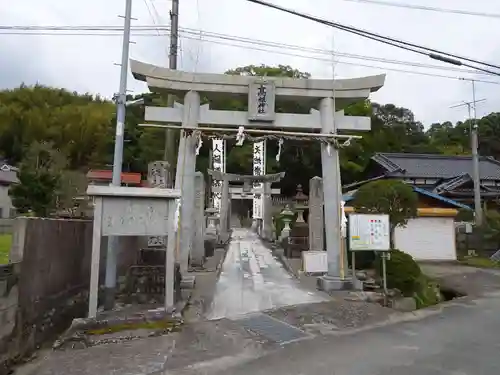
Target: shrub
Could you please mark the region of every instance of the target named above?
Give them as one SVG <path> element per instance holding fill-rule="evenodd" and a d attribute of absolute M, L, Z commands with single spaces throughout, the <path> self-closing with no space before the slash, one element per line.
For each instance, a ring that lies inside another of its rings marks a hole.
<path fill-rule="evenodd" d="M 386 266 L 387 284 L 388 288 L 395 288 L 401 291 L 404 296 L 412 296 L 418 290 L 419 284 L 419 280 L 422 274 L 420 267 L 410 255 L 399 250 L 394 249 L 390 251 L 390 259 L 386 259 Z M 376 263 L 377 271 L 380 277 L 382 277 L 382 262 L 380 258 Z"/>
<path fill-rule="evenodd" d="M 438 304 L 441 300 L 439 284 L 437 282 L 422 274 L 417 283 L 417 289 L 415 292 L 414 296 L 416 303 L 417 309 L 419 309 L 431 306 Z"/>
<path fill-rule="evenodd" d="M 359 270 L 371 268 L 376 260 L 376 253 L 373 251 L 358 251 L 354 252 L 355 258 L 355 266 L 357 270 Z M 350 249 L 348 249 L 347 254 L 349 267 L 352 267 L 352 253 Z"/>

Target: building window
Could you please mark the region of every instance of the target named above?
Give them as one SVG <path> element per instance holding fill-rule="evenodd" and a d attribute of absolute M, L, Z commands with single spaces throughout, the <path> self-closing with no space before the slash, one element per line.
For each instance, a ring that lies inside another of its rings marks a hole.
<path fill-rule="evenodd" d="M 419 185 L 422 185 L 426 183 L 426 180 L 425 179 L 421 179 L 419 178 L 420 179 L 415 179 L 415 183 Z"/>

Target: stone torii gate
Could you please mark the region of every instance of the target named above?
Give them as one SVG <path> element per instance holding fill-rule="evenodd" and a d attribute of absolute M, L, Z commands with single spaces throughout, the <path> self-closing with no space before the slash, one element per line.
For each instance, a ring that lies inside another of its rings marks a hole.
<path fill-rule="evenodd" d="M 227 240 L 229 234 L 230 204 L 230 192 L 229 188 L 231 182 L 243 182 L 243 193 L 258 195 L 263 197 L 263 213 L 258 214 L 262 216 L 263 228 L 262 236 L 266 239 L 271 239 L 272 223 L 271 193 L 272 194 L 271 184 L 279 181 L 285 176 L 285 172 L 265 175 L 244 175 L 227 173 L 211 170 L 207 170 L 208 174 L 215 180 L 222 181 L 221 203 L 220 212 L 220 225 L 223 241 Z M 264 188 L 252 188 L 256 184 L 263 184 Z M 258 226 L 257 219 L 254 219 L 253 226 L 255 230 Z"/>
<path fill-rule="evenodd" d="M 298 79 L 283 77 L 261 77 L 198 73 L 192 73 L 172 70 L 132 60 L 130 66 L 135 78 L 147 83 L 151 91 L 165 94 L 184 95 L 184 102 L 173 107 L 146 107 L 145 120 L 149 122 L 161 122 L 165 124 L 180 124 L 182 129 L 189 131 L 188 136 L 182 137 L 179 146 L 175 189 L 182 188 L 181 218 L 192 218 L 194 195 L 193 191 L 196 151 L 198 139 L 193 132 L 201 125 L 214 127 L 240 129 L 262 129 L 269 134 L 291 134 L 280 131 L 284 129 L 295 134 L 301 131 L 330 141 L 322 144 L 322 169 L 324 192 L 324 213 L 326 232 L 326 248 L 328 255 L 328 274 L 320 280 L 320 285 L 327 290 L 343 288 L 346 282 L 341 273 L 341 188 L 339 158 L 337 147 L 332 147 L 333 138 L 340 139 L 350 139 L 356 136 L 337 135 L 337 130 L 364 131 L 370 130 L 370 117 L 345 116 L 342 109 L 352 103 L 367 99 L 371 93 L 380 89 L 385 81 L 385 75 L 380 75 L 349 79 Z M 200 93 L 209 98 L 225 96 L 229 97 L 242 96 L 248 98 L 248 112 L 238 111 L 211 110 L 208 104 L 200 106 Z M 313 108 L 319 105 L 319 110 L 311 109 L 309 114 L 275 113 L 275 102 L 281 98 L 300 102 Z M 192 236 L 189 219 L 181 219 L 181 267 L 183 271 L 187 269 L 187 261 L 192 245 Z M 156 125 L 160 127 L 168 127 L 172 125 Z"/>

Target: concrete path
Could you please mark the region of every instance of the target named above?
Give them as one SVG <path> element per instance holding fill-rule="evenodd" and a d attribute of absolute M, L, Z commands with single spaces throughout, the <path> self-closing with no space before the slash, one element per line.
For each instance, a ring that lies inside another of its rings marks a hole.
<path fill-rule="evenodd" d="M 211 320 L 223 318 L 236 318 L 252 312 L 262 311 L 292 305 L 321 302 L 328 300 L 325 295 L 304 289 L 282 266 L 280 262 L 274 258 L 269 249 L 264 246 L 256 234 L 246 229 L 234 229 L 229 247 L 216 288 L 215 294 L 208 317 Z"/>

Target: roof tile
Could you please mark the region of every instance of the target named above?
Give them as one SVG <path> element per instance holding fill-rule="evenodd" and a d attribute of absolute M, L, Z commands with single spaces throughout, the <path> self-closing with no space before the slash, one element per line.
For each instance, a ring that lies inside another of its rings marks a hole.
<path fill-rule="evenodd" d="M 472 156 L 452 156 L 432 154 L 389 153 L 377 153 L 372 159 L 388 170 L 391 176 L 397 176 L 431 178 L 452 178 L 467 173 L 472 175 Z M 500 163 L 492 158 L 488 157 L 480 157 L 480 178 L 483 180 L 500 180 Z"/>

